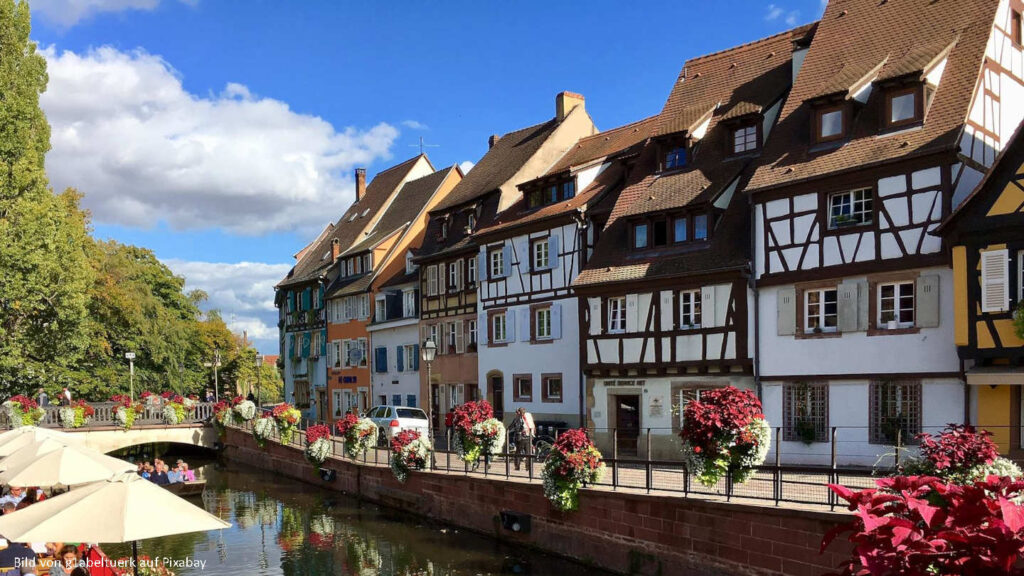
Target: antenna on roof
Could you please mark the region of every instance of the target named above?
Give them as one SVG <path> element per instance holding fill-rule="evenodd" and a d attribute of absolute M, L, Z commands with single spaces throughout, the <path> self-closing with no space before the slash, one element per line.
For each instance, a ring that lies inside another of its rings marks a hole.
<path fill-rule="evenodd" d="M 418 146 L 420 150 L 420 154 L 424 154 L 424 147 L 440 147 L 440 145 L 428 144 L 424 144 L 424 138 L 420 135 L 418 144 L 408 145 L 411 147 L 416 147 Z"/>

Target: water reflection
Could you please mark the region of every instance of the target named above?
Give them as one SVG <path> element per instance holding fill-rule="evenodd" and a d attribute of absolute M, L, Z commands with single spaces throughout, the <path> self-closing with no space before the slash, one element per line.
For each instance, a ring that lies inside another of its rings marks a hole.
<path fill-rule="evenodd" d="M 140 552 L 156 559 L 188 560 L 199 565 L 174 568 L 179 576 L 202 574 L 206 576 L 247 574 L 301 576 L 323 576 L 339 574 L 366 576 L 517 574 L 572 576 L 601 576 L 600 572 L 562 560 L 507 547 L 476 535 L 422 522 L 417 518 L 383 509 L 287 479 L 266 471 L 232 465 L 231 470 L 211 463 L 203 471 L 209 484 L 202 500 L 192 500 L 234 525 L 223 531 L 162 538 L 141 542 Z M 104 548 L 114 558 L 129 554 L 127 546 L 106 544 Z"/>

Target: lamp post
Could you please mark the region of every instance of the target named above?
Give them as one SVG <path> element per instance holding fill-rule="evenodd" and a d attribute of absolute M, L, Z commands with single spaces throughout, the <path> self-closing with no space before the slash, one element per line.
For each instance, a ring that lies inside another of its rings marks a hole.
<path fill-rule="evenodd" d="M 261 408 L 261 370 L 263 363 L 263 356 L 257 353 L 255 360 L 257 372 L 257 406 Z"/>
<path fill-rule="evenodd" d="M 421 346 L 421 358 L 427 367 L 428 376 L 427 380 L 428 404 L 428 434 L 432 444 L 433 442 L 433 432 L 434 416 L 433 409 L 434 403 L 432 383 L 432 363 L 436 356 L 437 347 L 435 342 L 431 339 L 426 339 Z"/>
<path fill-rule="evenodd" d="M 219 350 L 215 348 L 213 360 L 212 362 L 205 362 L 204 366 L 213 368 L 215 383 L 215 402 L 219 402 L 219 386 L 217 369 L 221 364 L 221 358 Z"/>
<path fill-rule="evenodd" d="M 136 356 L 134 352 L 125 353 L 125 358 L 128 359 L 130 367 L 130 397 L 134 402 L 134 388 L 133 384 L 134 372 L 133 363 Z"/>

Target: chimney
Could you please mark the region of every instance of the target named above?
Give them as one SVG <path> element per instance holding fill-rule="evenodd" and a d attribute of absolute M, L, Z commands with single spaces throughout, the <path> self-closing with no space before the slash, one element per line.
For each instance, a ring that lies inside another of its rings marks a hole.
<path fill-rule="evenodd" d="M 332 262 L 336 262 L 340 255 L 340 241 L 336 238 L 332 240 L 331 251 L 332 258 Z"/>
<path fill-rule="evenodd" d="M 495 134 L 489 137 L 488 141 L 489 149 L 494 147 L 494 146 L 502 136 Z"/>
<path fill-rule="evenodd" d="M 573 92 L 564 91 L 556 95 L 556 120 L 559 122 L 563 121 L 570 112 L 577 106 L 584 107 L 584 96 Z"/>
<path fill-rule="evenodd" d="M 366 168 L 355 168 L 356 201 L 358 202 L 365 195 L 366 189 Z"/>

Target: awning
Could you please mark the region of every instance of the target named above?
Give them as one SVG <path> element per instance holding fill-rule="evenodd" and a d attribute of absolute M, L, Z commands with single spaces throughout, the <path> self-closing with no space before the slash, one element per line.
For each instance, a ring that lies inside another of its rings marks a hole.
<path fill-rule="evenodd" d="M 966 372 L 967 383 L 970 385 L 987 385 L 991 386 L 1002 385 L 1024 385 L 1024 367 L 1000 366 L 990 366 L 988 367 L 976 367 Z"/>

